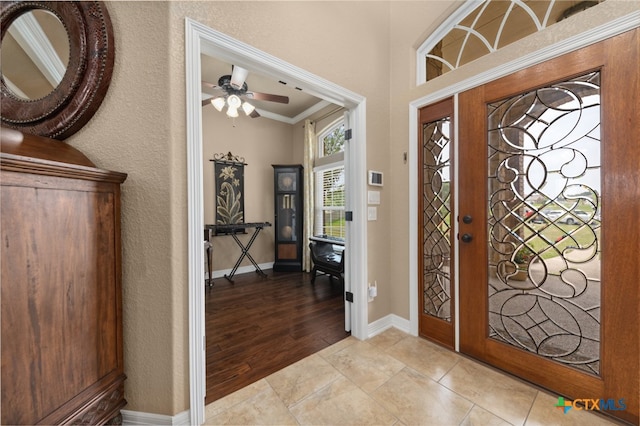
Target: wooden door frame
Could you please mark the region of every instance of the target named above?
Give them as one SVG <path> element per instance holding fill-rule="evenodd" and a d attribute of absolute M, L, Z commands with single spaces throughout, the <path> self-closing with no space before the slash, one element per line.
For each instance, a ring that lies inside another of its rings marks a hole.
<path fill-rule="evenodd" d="M 486 104 L 549 84 L 550 75 L 556 82 L 599 69 L 601 73 L 602 196 L 602 241 L 601 362 L 600 376 L 590 375 L 567 366 L 547 361 L 540 362 L 540 357 L 488 337 L 488 275 L 486 234 L 487 226 L 486 216 L 470 225 L 460 224 L 460 232 L 470 232 L 476 236 L 474 240 L 459 247 L 460 259 L 466 266 L 459 269 L 460 291 L 460 351 L 570 398 L 626 398 L 627 410 L 611 413 L 627 421 L 638 423 L 639 402 L 640 336 L 639 316 L 640 294 L 637 281 L 640 271 L 636 258 L 640 244 L 640 229 L 637 219 L 640 215 L 640 194 L 638 165 L 640 161 L 637 139 L 629 136 L 636 134 L 640 117 L 635 96 L 640 92 L 640 29 L 636 29 L 520 71 L 459 94 L 459 116 L 465 118 L 459 122 L 460 164 L 468 164 L 479 159 L 486 159 L 477 175 L 485 174 L 482 182 L 465 172 L 458 177 L 460 214 L 471 212 L 486 214 L 487 187 L 486 183 L 487 133 Z M 616 256 L 614 269 L 612 255 L 621 242 L 632 249 L 634 256 Z M 472 193 L 463 188 L 473 188 Z"/>

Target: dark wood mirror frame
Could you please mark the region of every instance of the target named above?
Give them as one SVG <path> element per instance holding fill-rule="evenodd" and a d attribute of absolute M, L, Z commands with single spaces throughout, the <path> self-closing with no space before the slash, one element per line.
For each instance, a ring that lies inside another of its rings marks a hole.
<path fill-rule="evenodd" d="M 3 77 L 0 83 L 1 122 L 3 126 L 16 129 L 23 132 L 62 140 L 72 135 L 84 126 L 96 112 L 103 100 L 111 80 L 114 62 L 115 50 L 111 20 L 103 2 L 52 2 L 40 1 L 12 2 L 0 2 L 0 15 L 1 41 L 12 22 L 22 14 L 33 9 L 44 9 L 58 16 L 69 36 L 70 54 L 67 70 L 60 84 L 47 96 L 34 100 L 26 100 L 18 97 L 7 87 Z"/>

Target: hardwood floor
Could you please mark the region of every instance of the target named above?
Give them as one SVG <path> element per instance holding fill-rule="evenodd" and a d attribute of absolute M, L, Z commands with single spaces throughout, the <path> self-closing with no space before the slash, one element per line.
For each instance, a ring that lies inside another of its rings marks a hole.
<path fill-rule="evenodd" d="M 254 272 L 234 276 L 235 285 L 219 277 L 211 290 L 205 290 L 206 330 L 206 405 L 273 373 L 348 336 L 344 329 L 344 313 L 343 290 L 337 280 L 324 276 L 318 276 L 314 286 L 310 282 L 310 274 L 267 271 L 268 278 L 264 279 Z"/>

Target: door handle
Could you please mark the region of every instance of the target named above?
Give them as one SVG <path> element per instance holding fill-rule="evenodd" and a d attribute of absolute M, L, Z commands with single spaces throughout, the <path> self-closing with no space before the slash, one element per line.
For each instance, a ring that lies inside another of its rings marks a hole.
<path fill-rule="evenodd" d="M 472 217 L 471 215 L 465 215 L 463 218 L 463 223 L 468 224 L 472 223 L 473 218 Z"/>
<path fill-rule="evenodd" d="M 471 242 L 473 238 L 474 237 L 470 234 L 464 233 L 461 238 L 462 242 L 467 243 Z"/>

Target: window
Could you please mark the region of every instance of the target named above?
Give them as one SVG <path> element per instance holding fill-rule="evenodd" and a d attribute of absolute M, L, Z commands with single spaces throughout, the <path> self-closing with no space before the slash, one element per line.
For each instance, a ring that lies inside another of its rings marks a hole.
<path fill-rule="evenodd" d="M 442 25 L 418 50 L 418 68 L 419 84 L 423 83 L 497 50 L 502 47 L 543 29 L 599 3 L 605 0 L 575 2 L 571 1 L 540 0 L 536 1 L 510 0 L 495 0 L 473 1 L 469 0 L 454 13 Z"/>
<path fill-rule="evenodd" d="M 344 121 L 340 119 L 329 126 L 319 133 L 318 142 L 318 156 L 316 160 L 314 169 L 316 186 L 315 191 L 316 197 L 315 204 L 314 235 L 326 235 L 332 237 L 345 238 L 345 179 L 344 158 L 345 136 Z"/>
<path fill-rule="evenodd" d="M 344 152 L 345 137 L 344 124 L 341 119 L 340 122 L 331 126 L 330 130 L 321 134 L 320 141 L 320 157 L 325 157 Z"/>
<path fill-rule="evenodd" d="M 316 216 L 314 233 L 317 235 L 325 235 L 340 238 L 345 238 L 345 192 L 344 165 L 336 168 L 316 172 L 316 192 L 317 196 L 316 209 Z"/>

